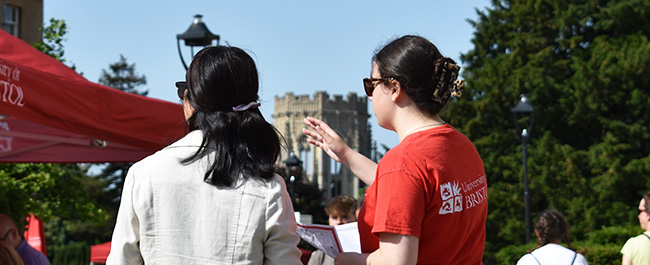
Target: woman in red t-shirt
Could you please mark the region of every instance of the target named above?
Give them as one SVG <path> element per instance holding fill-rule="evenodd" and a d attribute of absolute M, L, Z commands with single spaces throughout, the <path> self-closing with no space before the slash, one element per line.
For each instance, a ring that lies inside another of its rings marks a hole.
<path fill-rule="evenodd" d="M 336 257 L 336 264 L 481 264 L 485 239 L 485 222 L 487 214 L 487 184 L 482 160 L 470 140 L 440 118 L 439 113 L 447 104 L 451 96 L 460 96 L 465 82 L 457 79 L 460 67 L 450 58 L 442 56 L 436 47 L 426 39 L 418 36 L 404 36 L 389 43 L 374 55 L 371 78 L 364 79 L 365 91 L 371 101 L 379 125 L 398 134 L 400 144 L 385 154 L 379 165 L 347 146 L 327 124 L 315 118 L 307 117 L 304 121 L 312 130 L 303 129 L 304 133 L 312 138 L 308 142 L 321 148 L 334 159 L 350 168 L 353 173 L 370 186 L 366 191 L 364 203 L 358 217 L 362 254 L 352 253 L 342 253 Z"/>

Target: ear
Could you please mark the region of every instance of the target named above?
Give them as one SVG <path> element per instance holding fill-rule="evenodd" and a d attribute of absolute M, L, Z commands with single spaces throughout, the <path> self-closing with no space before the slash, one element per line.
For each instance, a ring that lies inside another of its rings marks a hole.
<path fill-rule="evenodd" d="M 390 80 L 388 88 L 390 89 L 391 93 L 391 99 L 393 102 L 397 102 L 403 95 L 404 91 L 402 90 L 400 82 L 396 80 Z"/>
<path fill-rule="evenodd" d="M 185 120 L 187 120 L 194 114 L 195 110 L 195 109 L 189 102 L 186 97 L 183 101 L 183 113 L 184 111 Z"/>

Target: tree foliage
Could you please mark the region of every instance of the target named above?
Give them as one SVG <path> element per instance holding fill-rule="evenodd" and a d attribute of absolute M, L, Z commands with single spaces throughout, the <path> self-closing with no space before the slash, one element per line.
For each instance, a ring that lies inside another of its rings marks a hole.
<path fill-rule="evenodd" d="M 135 70 L 135 64 L 129 64 L 124 56 L 120 54 L 120 59 L 119 61 L 109 65 L 109 71 L 103 69 L 98 83 L 123 91 L 144 96 L 148 95 L 148 90 L 146 89 L 141 90 L 140 87 L 146 84 L 146 77 L 143 75 L 138 75 Z"/>
<path fill-rule="evenodd" d="M 528 175 L 530 180 L 531 218 L 544 209 L 555 208 L 563 212 L 571 224 L 574 238 L 584 239 L 588 233 L 606 226 L 636 224 L 635 208 L 642 194 L 650 189 L 650 70 L 650 41 L 650 2 L 642 0 L 607 1 L 601 0 L 532 0 L 528 1 L 494 0 L 486 10 L 476 10 L 480 18 L 470 22 L 475 28 L 473 40 L 474 48 L 462 56 L 465 67 L 463 75 L 468 84 L 464 96 L 445 113 L 445 118 L 473 140 L 484 161 L 489 185 L 489 207 L 486 252 L 493 253 L 507 245 L 524 243 L 525 233 L 521 143 L 515 130 L 510 109 L 515 106 L 521 94 L 526 94 L 535 108 L 534 125 L 528 147 Z"/>
<path fill-rule="evenodd" d="M 67 34 L 67 26 L 65 20 L 61 20 L 53 18 L 51 18 L 48 26 L 40 28 L 43 34 L 43 38 L 38 42 L 31 45 L 38 50 L 43 52 L 61 62 L 65 62 L 64 55 L 64 47 L 63 43 L 65 40 L 64 35 Z"/>

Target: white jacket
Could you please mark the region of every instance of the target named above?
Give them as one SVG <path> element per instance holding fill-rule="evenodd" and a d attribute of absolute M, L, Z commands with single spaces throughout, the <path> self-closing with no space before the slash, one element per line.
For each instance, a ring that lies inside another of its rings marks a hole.
<path fill-rule="evenodd" d="M 197 130 L 191 132 L 180 140 L 133 165 L 127 173 L 107 264 L 301 264 L 299 259 L 301 254 L 297 246 L 299 239 L 296 233 L 296 223 L 291 202 L 282 178 L 277 175 L 270 181 L 252 179 L 239 181 L 234 188 L 218 188 L 203 181 L 208 162 L 203 159 L 184 166 L 179 161 L 193 154 L 201 143 L 203 133 Z"/>

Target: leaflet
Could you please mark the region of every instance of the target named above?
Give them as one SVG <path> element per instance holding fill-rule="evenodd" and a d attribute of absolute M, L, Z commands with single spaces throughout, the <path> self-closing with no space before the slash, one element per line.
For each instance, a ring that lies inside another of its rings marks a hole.
<path fill-rule="evenodd" d="M 297 230 L 298 235 L 304 240 L 316 248 L 322 251 L 327 255 L 334 258 L 340 253 L 345 252 L 352 252 L 361 253 L 360 246 L 360 239 L 357 227 L 357 222 L 350 223 L 336 226 L 313 224 L 304 224 L 298 223 Z"/>

